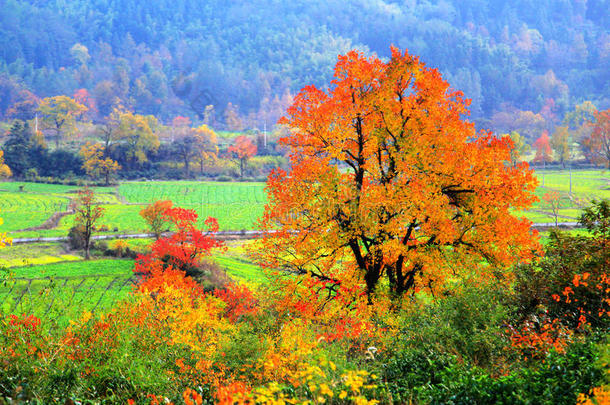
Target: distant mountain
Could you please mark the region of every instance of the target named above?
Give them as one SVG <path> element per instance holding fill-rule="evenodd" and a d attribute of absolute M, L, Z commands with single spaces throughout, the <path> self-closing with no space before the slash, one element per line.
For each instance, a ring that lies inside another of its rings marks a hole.
<path fill-rule="evenodd" d="M 560 115 L 579 102 L 589 100 L 602 109 L 610 106 L 610 18 L 608 0 L 405 0 L 399 1 L 367 0 L 220 1 L 182 0 L 34 0 L 28 1 L 0 0 L 0 91 L 0 116 L 5 113 L 18 89 L 28 89 L 38 96 L 73 94 L 79 89 L 87 89 L 102 116 L 117 99 L 141 113 L 154 114 L 166 119 L 179 115 L 203 118 L 205 105 L 214 105 L 217 120 L 221 123 L 228 102 L 238 106 L 240 114 L 253 126 L 272 125 L 294 93 L 307 84 L 328 85 L 338 54 L 354 48 L 386 57 L 392 44 L 418 55 L 430 66 L 439 68 L 449 82 L 471 98 L 473 117 L 483 121 L 497 111 L 513 108 L 538 112 L 551 101 L 554 109 Z"/>

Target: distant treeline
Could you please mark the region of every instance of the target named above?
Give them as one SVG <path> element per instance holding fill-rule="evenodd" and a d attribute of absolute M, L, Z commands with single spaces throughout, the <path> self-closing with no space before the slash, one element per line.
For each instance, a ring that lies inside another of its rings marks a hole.
<path fill-rule="evenodd" d="M 430 66 L 438 67 L 451 84 L 472 99 L 472 116 L 487 127 L 495 128 L 494 113 L 514 110 L 551 113 L 560 117 L 586 99 L 600 109 L 608 108 L 610 89 L 610 15 L 606 0 L 446 0 L 356 1 L 317 0 L 228 2 L 216 0 L 159 0 L 155 1 L 119 0 L 28 1 L 0 0 L 0 118 L 4 118 L 25 89 L 41 97 L 73 94 L 85 89 L 96 112 L 93 120 L 106 117 L 118 103 L 140 114 L 152 114 L 167 122 L 178 115 L 204 121 L 216 128 L 231 126 L 231 114 L 238 115 L 244 128 L 262 128 L 274 124 L 297 91 L 306 84 L 328 85 L 337 55 L 353 48 L 388 56 L 390 43 L 419 55 Z"/>

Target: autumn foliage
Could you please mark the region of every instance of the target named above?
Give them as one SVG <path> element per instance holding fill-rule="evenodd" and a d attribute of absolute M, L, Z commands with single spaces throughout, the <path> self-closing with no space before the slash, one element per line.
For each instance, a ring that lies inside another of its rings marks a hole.
<path fill-rule="evenodd" d="M 104 146 L 101 144 L 92 144 L 88 142 L 82 146 L 80 153 L 84 160 L 83 167 L 89 176 L 94 179 L 103 178 L 105 182 L 105 185 L 109 185 L 111 176 L 115 174 L 121 167 L 118 163 L 110 158 L 104 156 Z"/>
<path fill-rule="evenodd" d="M 292 127 L 293 134 L 280 140 L 290 149 L 291 171 L 277 170 L 270 175 L 267 186 L 269 202 L 261 223 L 262 228 L 269 231 L 260 250 L 259 260 L 266 266 L 313 276 L 334 286 L 360 286 L 371 298 L 381 285 L 396 297 L 424 289 L 434 293 L 444 290 L 446 280 L 458 272 L 490 277 L 490 266 L 502 268 L 522 260 L 528 260 L 538 247 L 536 235 L 529 228 L 530 222 L 513 216 L 510 210 L 528 208 L 535 199 L 532 193 L 538 182 L 524 162 L 508 168 L 504 163 L 510 159 L 512 142 L 505 138 L 499 139 L 486 132 L 476 133 L 473 124 L 463 120 L 468 104 L 460 92 L 453 91 L 436 70 L 428 68 L 416 57 L 393 47 L 391 59 L 387 63 L 354 51 L 339 57 L 331 89 L 324 91 L 309 85 L 301 91 L 281 122 Z"/>
<path fill-rule="evenodd" d="M 213 238 L 213 233 L 218 232 L 218 223 L 216 219 L 211 217 L 205 220 L 204 225 L 208 228 L 204 231 L 196 227 L 198 216 L 195 211 L 178 207 L 174 207 L 166 203 L 161 203 L 158 205 L 169 205 L 162 213 L 162 219 L 172 224 L 175 230 L 170 236 L 157 239 L 151 246 L 151 254 L 140 259 L 140 263 L 136 265 L 136 272 L 148 273 L 151 271 L 146 268 L 152 264 L 163 263 L 163 267 L 168 267 L 185 272 L 191 276 L 203 258 L 211 253 L 212 249 L 221 247 L 223 243 Z"/>
<path fill-rule="evenodd" d="M 163 231 L 169 226 L 169 222 L 167 216 L 164 215 L 166 210 L 172 207 L 172 202 L 167 200 L 158 200 L 142 209 L 139 214 L 149 226 L 156 239 L 160 238 Z"/>
<path fill-rule="evenodd" d="M 532 193 L 538 183 L 525 163 L 510 160 L 513 141 L 484 132 L 476 135 L 473 125 L 463 120 L 468 102 L 444 82 L 436 70 L 426 68 L 417 58 L 395 49 L 388 63 L 353 52 L 339 58 L 332 89 L 325 92 L 310 86 L 301 92 L 283 120 L 295 132 L 281 141 L 290 151 L 291 171 L 277 170 L 268 181 L 269 203 L 261 221 L 266 237 L 259 243 L 239 245 L 265 265 L 264 282 L 229 282 L 209 287 L 199 279 L 207 260 L 226 246 L 216 238 L 219 224 L 213 217 L 199 223 L 196 211 L 177 207 L 170 201 L 157 201 L 140 212 L 157 237 L 147 254 L 137 257 L 132 292 L 102 312 L 84 312 L 64 323 L 25 314 L 0 315 L 0 401 L 59 403 L 195 404 L 450 403 L 589 403 L 609 397 L 604 383 L 606 360 L 595 359 L 598 342 L 587 338 L 606 331 L 610 318 L 610 280 L 606 269 L 610 255 L 610 202 L 595 203 L 579 220 L 593 236 L 567 236 L 552 231 L 544 257 L 530 223 L 511 215 L 512 210 L 527 208 L 535 199 Z M 92 226 L 102 213 L 89 189 L 80 192 L 77 216 L 84 226 Z"/>
<path fill-rule="evenodd" d="M 604 164 L 607 168 L 610 164 L 610 109 L 602 111 L 596 111 L 593 113 L 594 119 L 594 123 L 589 123 L 593 128 L 591 135 L 585 138 L 583 142 L 586 148 L 588 156 L 593 162 Z"/>
<path fill-rule="evenodd" d="M 536 151 L 536 155 L 534 159 L 536 161 L 544 162 L 548 162 L 552 160 L 552 149 L 550 143 L 550 139 L 548 135 L 548 131 L 545 130 L 538 139 L 534 142 L 533 146 Z"/>
<path fill-rule="evenodd" d="M 78 191 L 78 197 L 72 202 L 71 207 L 74 212 L 74 226 L 82 235 L 84 241 L 85 259 L 89 261 L 90 253 L 91 237 L 95 228 L 95 225 L 103 215 L 105 211 L 96 200 L 94 192 L 90 188 L 86 187 L 83 189 Z"/>
<path fill-rule="evenodd" d="M 253 143 L 251 139 L 245 136 L 239 136 L 235 138 L 234 143 L 227 149 L 228 153 L 232 156 L 238 161 L 240 170 L 240 176 L 243 177 L 247 166 L 248 159 L 256 155 L 257 151 L 257 146 Z"/>

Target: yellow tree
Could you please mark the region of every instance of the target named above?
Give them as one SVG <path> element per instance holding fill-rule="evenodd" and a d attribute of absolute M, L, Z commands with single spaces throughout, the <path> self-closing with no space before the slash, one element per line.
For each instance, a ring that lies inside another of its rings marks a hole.
<path fill-rule="evenodd" d="M 104 122 L 97 126 L 98 135 L 100 136 L 104 145 L 104 154 L 107 156 L 110 152 L 110 148 L 116 140 L 116 132 L 119 127 L 120 123 L 121 114 L 127 113 L 127 110 L 121 106 L 115 106 L 107 117 L 105 117 Z"/>
<path fill-rule="evenodd" d="M 93 179 L 97 179 L 101 177 L 105 178 L 105 183 L 108 187 L 111 175 L 112 176 L 120 169 L 120 165 L 115 161 L 109 158 L 104 158 L 104 146 L 101 144 L 92 144 L 89 142 L 82 146 L 80 153 L 84 160 L 83 167 L 88 175 Z"/>
<path fill-rule="evenodd" d="M 186 178 L 190 177 L 190 165 L 193 160 L 199 160 L 201 165 L 201 170 L 203 173 L 203 165 L 206 160 L 213 160 L 217 154 L 216 135 L 206 124 L 196 128 L 192 128 L 186 125 L 183 125 L 177 128 L 174 124 L 174 132 L 177 136 L 172 144 L 174 152 L 184 163 L 185 175 Z"/>
<path fill-rule="evenodd" d="M 216 133 L 208 126 L 205 124 L 195 128 L 195 136 L 197 137 L 199 146 L 198 155 L 196 158 L 200 165 L 200 173 L 203 174 L 206 162 L 214 162 L 218 157 L 218 145 Z"/>
<path fill-rule="evenodd" d="M 530 151 L 531 147 L 526 141 L 524 137 L 516 131 L 511 131 L 510 134 L 503 135 L 509 137 L 513 143 L 513 148 L 511 149 L 510 158 L 511 164 L 515 165 L 522 160 L 523 156 Z"/>
<path fill-rule="evenodd" d="M 42 128 L 55 131 L 56 147 L 59 149 L 60 141 L 63 137 L 76 132 L 76 121 L 83 113 L 87 111 L 87 107 L 66 96 L 57 96 L 43 99 L 38 108 L 42 116 L 41 124 Z"/>
<path fill-rule="evenodd" d="M 365 292 L 371 303 L 382 285 L 396 300 L 408 293 L 425 289 L 435 294 L 444 290 L 448 282 L 467 277 L 471 280 L 494 277 L 518 261 L 531 259 L 539 242 L 527 219 L 514 217 L 511 212 L 529 207 L 536 199 L 533 193 L 538 182 L 525 162 L 509 167 L 511 141 L 483 132 L 477 135 L 473 124 L 462 119 L 468 111 L 461 93 L 452 91 L 437 70 L 428 68 L 416 57 L 392 47 L 392 57 L 387 62 L 352 51 L 338 58 L 331 89 L 323 91 L 311 86 L 303 88 L 281 122 L 290 126 L 294 132 L 280 141 L 290 149 L 290 171 L 274 170 L 267 182 L 268 202 L 261 223 L 265 236 L 257 253 L 259 262 L 268 267 L 284 269 L 293 274 L 307 275 L 309 280 L 317 279 L 326 290 L 358 289 Z"/>
<path fill-rule="evenodd" d="M 563 167 L 565 167 L 565 163 L 570 160 L 571 154 L 570 134 L 569 131 L 568 126 L 556 126 L 554 131 L 551 137 L 550 144 L 554 152 L 557 159 L 561 163 Z"/>
<path fill-rule="evenodd" d="M 114 134 L 114 138 L 118 144 L 122 144 L 125 148 L 126 154 L 126 159 L 131 170 L 135 167 L 136 163 L 142 163 L 147 161 L 147 152 L 152 151 L 156 151 L 160 145 L 160 141 L 152 129 L 156 122 L 153 118 L 132 113 L 128 111 L 124 111 L 118 114 L 118 126 Z"/>
<path fill-rule="evenodd" d="M 5 164 L 4 159 L 4 151 L 0 149 L 0 179 L 3 179 L 8 178 L 12 176 L 12 172 L 9 166 Z"/>

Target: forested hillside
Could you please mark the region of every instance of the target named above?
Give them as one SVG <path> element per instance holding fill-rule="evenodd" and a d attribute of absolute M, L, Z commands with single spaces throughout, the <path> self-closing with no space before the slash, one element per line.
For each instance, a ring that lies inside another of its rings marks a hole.
<path fill-rule="evenodd" d="M 276 1 L 162 0 L 147 2 L 132 0 L 65 0 L 33 1 L 0 0 L 0 117 L 29 90 L 39 98 L 62 94 L 72 96 L 77 90 L 85 89 L 101 118 L 108 115 L 116 101 L 140 114 L 153 114 L 166 121 L 177 115 L 203 119 L 208 105 L 208 117 L 217 128 L 225 125 L 228 102 L 244 118 L 247 128 L 274 124 L 294 94 L 306 84 L 328 84 L 337 55 L 354 48 L 388 57 L 390 43 L 409 50 L 431 66 L 438 67 L 451 84 L 472 99 L 471 111 L 475 120 L 502 131 L 493 113 L 519 110 L 561 117 L 577 104 L 589 99 L 599 110 L 610 106 L 610 42 L 608 2 L 604 0 L 491 0 L 434 0 Z"/>

